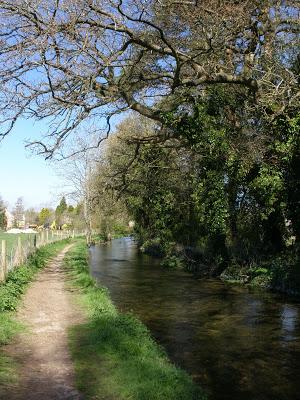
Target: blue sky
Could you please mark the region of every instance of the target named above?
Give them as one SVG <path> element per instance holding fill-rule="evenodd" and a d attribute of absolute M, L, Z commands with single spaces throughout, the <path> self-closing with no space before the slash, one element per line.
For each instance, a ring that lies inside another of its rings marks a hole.
<path fill-rule="evenodd" d="M 25 207 L 56 206 L 59 200 L 60 194 L 62 191 L 62 184 L 61 179 L 57 177 L 53 167 L 41 157 L 32 155 L 30 151 L 25 149 L 25 141 L 29 138 L 41 136 L 41 132 L 46 130 L 43 124 L 38 124 L 33 121 L 20 119 L 17 123 L 14 129 L 0 144 L 0 194 L 4 201 L 8 203 L 10 209 L 12 208 L 18 197 L 23 197 Z"/>
<path fill-rule="evenodd" d="M 64 167 L 63 163 L 47 161 L 41 156 L 34 155 L 30 150 L 25 148 L 26 141 L 37 139 L 41 140 L 43 135 L 48 131 L 47 119 L 43 122 L 37 122 L 33 120 L 19 119 L 13 130 L 0 144 L 0 195 L 4 201 L 8 204 L 8 208 L 12 209 L 18 197 L 22 197 L 26 208 L 33 207 L 39 209 L 43 207 L 56 207 L 62 196 L 66 194 L 66 187 L 68 188 L 67 193 L 71 190 L 69 182 L 64 181 L 60 173 L 59 169 Z M 118 115 L 111 120 L 112 131 L 116 126 L 127 114 Z M 72 143 L 72 137 L 68 144 Z M 73 139 L 77 136 L 73 134 Z"/>

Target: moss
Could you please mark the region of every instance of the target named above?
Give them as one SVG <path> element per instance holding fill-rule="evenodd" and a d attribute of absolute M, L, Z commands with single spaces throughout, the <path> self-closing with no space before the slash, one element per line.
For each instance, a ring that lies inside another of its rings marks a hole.
<path fill-rule="evenodd" d="M 220 276 L 221 280 L 233 283 L 233 282 L 244 283 L 248 283 L 250 280 L 250 276 L 249 269 L 241 266 L 237 264 L 233 263 L 234 264 L 229 265 L 221 274 Z"/>
<path fill-rule="evenodd" d="M 181 258 L 175 255 L 173 255 L 165 257 L 161 263 L 161 266 L 172 269 L 183 269 L 184 267 L 184 260 Z"/>

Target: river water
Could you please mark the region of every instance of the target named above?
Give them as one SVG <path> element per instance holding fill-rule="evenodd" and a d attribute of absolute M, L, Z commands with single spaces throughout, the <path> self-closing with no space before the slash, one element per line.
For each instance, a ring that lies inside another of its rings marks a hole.
<path fill-rule="evenodd" d="M 129 238 L 113 240 L 111 244 L 92 247 L 90 251 L 90 264 L 91 272 L 101 285 L 106 286 L 110 291 L 112 299 L 121 311 L 132 312 L 140 318 L 150 329 L 154 338 L 165 348 L 170 358 L 174 363 L 187 371 L 208 393 L 211 400 L 300 400 L 300 302 L 269 293 L 253 291 L 241 286 L 227 284 L 217 280 L 199 279 L 183 271 L 165 269 L 159 266 L 158 261 L 139 252 L 135 243 Z"/>

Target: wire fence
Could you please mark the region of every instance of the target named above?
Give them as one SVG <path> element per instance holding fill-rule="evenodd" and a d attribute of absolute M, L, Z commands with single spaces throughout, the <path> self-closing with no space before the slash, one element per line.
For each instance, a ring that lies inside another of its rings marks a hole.
<path fill-rule="evenodd" d="M 71 231 L 60 230 L 58 231 L 46 230 L 37 233 L 29 234 L 18 234 L 12 244 L 5 239 L 1 240 L 0 270 L 0 282 L 5 281 L 7 276 L 10 271 L 22 264 L 39 248 L 48 244 L 65 239 L 84 235 L 84 232 L 75 230 Z"/>

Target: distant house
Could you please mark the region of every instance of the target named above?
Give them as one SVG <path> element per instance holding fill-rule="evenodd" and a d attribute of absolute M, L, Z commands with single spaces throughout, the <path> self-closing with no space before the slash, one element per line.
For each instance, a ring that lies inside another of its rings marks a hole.
<path fill-rule="evenodd" d="M 15 227 L 23 229 L 25 228 L 25 215 L 23 214 L 21 218 L 19 220 L 15 221 L 15 217 L 14 216 L 10 211 L 6 209 L 5 212 L 6 217 L 7 221 L 7 230 L 12 228 Z"/>
<path fill-rule="evenodd" d="M 5 214 L 7 221 L 7 229 L 11 229 L 13 227 L 14 223 L 14 217 L 6 208 L 5 213 Z"/>

